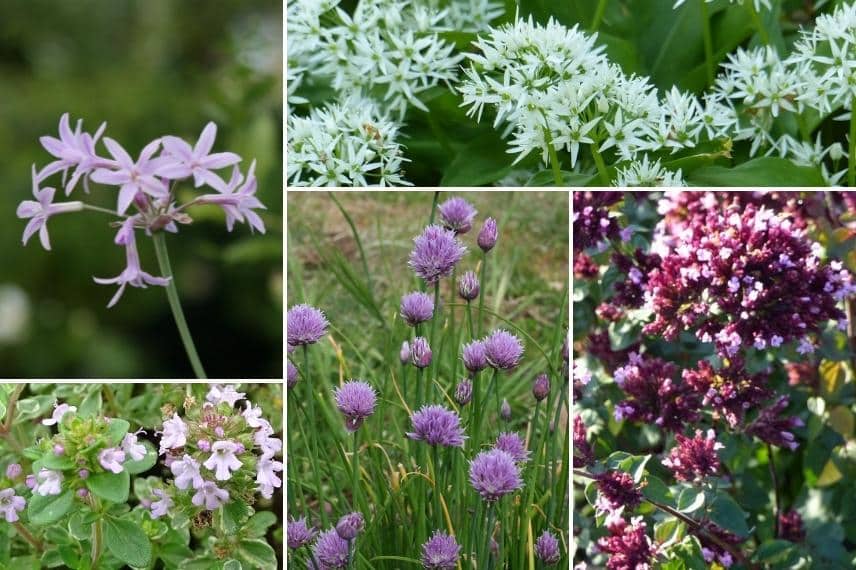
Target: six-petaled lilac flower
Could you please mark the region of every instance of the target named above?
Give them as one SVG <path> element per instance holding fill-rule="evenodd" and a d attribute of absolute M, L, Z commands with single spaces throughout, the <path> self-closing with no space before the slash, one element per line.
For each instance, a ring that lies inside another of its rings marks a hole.
<path fill-rule="evenodd" d="M 24 509 L 26 505 L 26 502 L 24 498 L 16 495 L 15 490 L 11 488 L 0 490 L 0 514 L 2 514 L 7 522 L 12 523 L 19 520 L 18 513 Z"/>
<path fill-rule="evenodd" d="M 458 279 L 458 292 L 461 298 L 469 302 L 475 299 L 479 296 L 480 286 L 477 275 L 472 271 L 467 271 Z"/>
<path fill-rule="evenodd" d="M 305 518 L 302 517 L 298 519 L 289 521 L 287 525 L 287 543 L 289 548 L 294 549 L 300 548 L 310 543 L 314 538 L 317 532 L 314 528 L 307 526 Z"/>
<path fill-rule="evenodd" d="M 174 505 L 172 498 L 160 489 L 152 489 L 152 493 L 159 499 L 150 503 L 150 515 L 155 519 L 168 514 L 169 509 Z"/>
<path fill-rule="evenodd" d="M 291 307 L 287 313 L 287 334 L 288 344 L 294 346 L 299 346 L 317 343 L 326 333 L 329 324 L 323 312 L 318 309 L 306 304 L 302 304 Z"/>
<path fill-rule="evenodd" d="M 335 529 L 330 529 L 321 533 L 318 537 L 313 549 L 314 555 L 324 568 L 335 569 L 345 568 L 348 564 L 349 560 L 349 543 L 338 535 Z"/>
<path fill-rule="evenodd" d="M 433 446 L 462 447 L 467 436 L 460 424 L 460 419 L 457 413 L 440 405 L 427 405 L 412 414 L 411 419 L 413 431 L 406 434 L 411 439 L 425 442 Z"/>
<path fill-rule="evenodd" d="M 356 431 L 362 424 L 365 419 L 374 413 L 377 396 L 373 388 L 366 382 L 359 380 L 352 380 L 344 383 L 341 387 L 334 389 L 334 394 L 338 410 L 346 417 L 346 429 L 351 432 Z"/>
<path fill-rule="evenodd" d="M 106 470 L 117 474 L 123 471 L 122 463 L 125 461 L 125 452 L 118 448 L 105 448 L 99 453 L 98 457 L 100 465 Z"/>
<path fill-rule="evenodd" d="M 535 543 L 535 555 L 546 565 L 555 565 L 560 560 L 559 543 L 557 539 L 550 530 L 545 530 L 538 538 Z"/>
<path fill-rule="evenodd" d="M 519 363 L 524 351 L 523 345 L 518 337 L 502 329 L 494 330 L 484 341 L 485 353 L 488 364 L 495 369 L 508 370 L 516 367 Z"/>
<path fill-rule="evenodd" d="M 473 206 L 463 198 L 457 197 L 452 197 L 442 203 L 438 207 L 440 218 L 444 226 L 459 235 L 467 233 L 472 229 L 472 224 L 477 212 Z"/>
<path fill-rule="evenodd" d="M 169 193 L 167 186 L 158 176 L 158 169 L 164 164 L 164 158 L 154 156 L 160 148 L 161 140 L 157 139 L 145 146 L 136 162 L 131 157 L 119 143 L 108 137 L 104 137 L 104 144 L 114 158 L 115 166 L 98 168 L 91 175 L 91 179 L 96 182 L 120 187 L 117 204 L 117 210 L 118 214 L 124 214 L 134 200 L 138 193 L 145 194 L 157 199 L 163 199 L 168 197 Z"/>
<path fill-rule="evenodd" d="M 359 512 L 353 512 L 342 516 L 336 525 L 335 529 L 340 538 L 347 540 L 352 540 L 363 530 L 365 522 L 363 515 Z"/>
<path fill-rule="evenodd" d="M 411 361 L 414 366 L 424 369 L 431 365 L 432 358 L 432 351 L 427 339 L 423 337 L 416 337 L 411 344 Z"/>
<path fill-rule="evenodd" d="M 33 165 L 32 172 L 32 190 L 35 200 L 26 200 L 21 202 L 17 209 L 16 214 L 19 219 L 29 219 L 22 237 L 22 242 L 25 246 L 30 238 L 38 231 L 41 244 L 45 250 L 51 250 L 51 245 L 47 225 L 48 219 L 54 215 L 79 211 L 83 210 L 84 204 L 78 201 L 65 202 L 54 204 L 55 189 L 48 187 L 39 189 L 39 180 Z"/>
<path fill-rule="evenodd" d="M 229 152 L 211 153 L 216 138 L 217 128 L 216 123 L 210 122 L 205 126 L 194 148 L 183 139 L 172 136 L 164 136 L 162 142 L 168 158 L 159 171 L 159 175 L 169 179 L 182 179 L 193 176 L 196 188 L 206 184 L 216 188 L 225 184 L 220 176 L 211 171 L 224 168 L 236 164 L 241 161 L 241 157 L 235 153 Z"/>
<path fill-rule="evenodd" d="M 76 406 L 71 406 L 65 403 L 60 404 L 56 404 L 51 418 L 42 420 L 42 424 L 48 426 L 55 425 L 61 421 L 65 414 L 76 412 L 77 410 Z"/>
<path fill-rule="evenodd" d="M 239 469 L 243 464 L 235 455 L 239 450 L 238 444 L 232 441 L 226 440 L 215 442 L 212 446 L 212 455 L 207 459 L 203 465 L 210 470 L 215 471 L 215 478 L 219 481 L 227 480 L 231 478 L 231 472 Z"/>
<path fill-rule="evenodd" d="M 86 186 L 87 175 L 95 168 L 109 166 L 110 161 L 97 156 L 95 149 L 96 144 L 106 128 L 106 123 L 102 123 L 94 135 L 82 131 L 82 120 L 78 120 L 75 130 L 71 130 L 70 126 L 69 113 L 64 113 L 60 119 L 59 128 L 60 139 L 50 136 L 44 136 L 40 137 L 41 144 L 56 160 L 43 167 L 38 176 L 40 180 L 45 178 L 57 172 L 63 172 L 63 179 L 66 196 L 74 189 L 78 181 L 82 178 Z M 70 179 L 65 183 L 67 173 L 71 168 L 75 169 Z"/>
<path fill-rule="evenodd" d="M 441 278 L 450 275 L 455 266 L 460 260 L 466 251 L 466 247 L 462 245 L 453 232 L 436 225 L 432 225 L 425 228 L 422 234 L 414 239 L 414 247 L 410 255 L 408 265 L 417 275 L 429 284 L 434 284 Z"/>
<path fill-rule="evenodd" d="M 400 305 L 400 315 L 408 325 L 413 326 L 429 320 L 432 318 L 434 310 L 434 304 L 431 296 L 423 292 L 414 292 L 406 294 L 402 297 Z"/>
<path fill-rule="evenodd" d="M 457 544 L 455 538 L 439 530 L 435 530 L 431 537 L 422 545 L 422 562 L 423 568 L 431 570 L 451 570 L 456 568 L 460 553 L 461 546 Z"/>
<path fill-rule="evenodd" d="M 488 366 L 484 341 L 479 340 L 475 340 L 463 346 L 462 355 L 462 359 L 465 366 L 470 372 L 477 372 L 484 369 Z"/>
<path fill-rule="evenodd" d="M 207 510 L 212 511 L 229 501 L 230 495 L 228 491 L 220 488 L 213 482 L 207 481 L 198 487 L 196 492 L 191 499 L 192 504 L 199 506 L 203 506 Z"/>
<path fill-rule="evenodd" d="M 505 495 L 515 491 L 523 486 L 519 468 L 509 454 L 499 449 L 480 452 L 470 463 L 469 475 L 470 483 L 483 499 L 490 502 L 497 501 Z"/>
<path fill-rule="evenodd" d="M 494 218 L 488 217 L 485 221 L 482 228 L 479 233 L 477 238 L 477 242 L 480 248 L 486 253 L 490 251 L 495 245 L 498 238 L 497 222 Z"/>
<path fill-rule="evenodd" d="M 494 447 L 509 454 L 516 463 L 525 463 L 529 460 L 529 456 L 531 452 L 527 450 L 523 439 L 517 432 L 504 432 L 499 434 L 495 442 Z"/>
<path fill-rule="evenodd" d="M 231 232 L 236 221 L 241 223 L 246 222 L 250 227 L 251 232 L 256 230 L 263 234 L 267 231 L 263 221 L 254 209 L 267 209 L 255 196 L 258 184 L 255 174 L 256 161 L 253 161 L 248 171 L 245 179 L 236 166 L 233 170 L 233 174 L 229 182 L 220 186 L 214 186 L 218 193 L 201 195 L 196 201 L 201 204 L 214 204 L 220 206 L 226 214 L 227 231 Z"/>

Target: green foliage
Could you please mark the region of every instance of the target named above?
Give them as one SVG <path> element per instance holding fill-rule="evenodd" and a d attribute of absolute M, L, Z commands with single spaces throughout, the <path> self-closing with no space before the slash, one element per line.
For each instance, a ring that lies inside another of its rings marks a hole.
<path fill-rule="evenodd" d="M 107 517 L 104 521 L 104 534 L 106 547 L 115 557 L 131 566 L 144 567 L 150 563 L 152 555 L 151 545 L 148 538 L 138 525 L 128 520 Z"/>

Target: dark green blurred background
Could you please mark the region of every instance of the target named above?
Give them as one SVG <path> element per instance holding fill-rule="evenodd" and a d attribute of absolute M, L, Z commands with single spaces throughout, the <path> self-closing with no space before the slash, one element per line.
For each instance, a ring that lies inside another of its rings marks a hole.
<path fill-rule="evenodd" d="M 102 121 L 108 121 L 106 135 L 116 139 L 135 157 L 148 141 L 170 133 L 194 142 L 208 120 L 220 125 L 215 150 L 233 150 L 244 157 L 243 172 L 256 157 L 260 199 L 269 209 L 263 216 L 269 233 L 255 236 L 241 223 L 229 235 L 219 208 L 202 206 L 189 211 L 195 222 L 167 238 L 177 285 L 202 360 L 211 378 L 282 378 L 282 3 L 277 0 L 0 0 L 0 377 L 185 377 L 192 376 L 162 288 L 128 289 L 116 308 L 105 309 L 116 288 L 94 284 L 91 276 L 113 277 L 125 268 L 124 250 L 111 242 L 115 233 L 106 216 L 88 212 L 51 218 L 49 225 L 53 252 L 44 251 L 35 238 L 24 248 L 20 239 L 25 223 L 14 216 L 19 201 L 31 198 L 30 164 L 42 167 L 52 159 L 38 142 L 39 135 L 55 135 L 61 113 L 84 119 L 84 129 L 92 133 Z M 143 269 L 159 275 L 151 242 L 138 234 Z M 116 188 L 95 186 L 87 202 L 115 207 Z M 80 185 L 70 199 L 84 199 Z"/>

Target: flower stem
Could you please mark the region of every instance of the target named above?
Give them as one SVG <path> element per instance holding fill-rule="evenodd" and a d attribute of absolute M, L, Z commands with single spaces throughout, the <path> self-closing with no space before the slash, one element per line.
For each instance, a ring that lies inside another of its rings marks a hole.
<path fill-rule="evenodd" d="M 432 445 L 432 455 L 434 482 L 434 493 L 436 505 L 435 528 L 441 528 L 443 519 L 442 514 L 442 507 L 440 497 L 442 486 L 440 482 L 440 475 L 438 445 Z"/>
<path fill-rule="evenodd" d="M 713 49 L 711 29 L 709 13 L 707 5 L 707 0 L 699 0 L 701 10 L 703 30 L 703 36 L 706 64 L 708 83 L 710 85 L 714 84 L 715 74 L 715 69 L 713 57 Z"/>
<path fill-rule="evenodd" d="M 310 457 L 313 464 L 312 468 L 321 518 L 324 526 L 327 526 L 328 520 L 324 504 L 317 455 L 318 450 L 317 439 L 317 431 L 314 426 L 307 425 L 304 431 L 304 438 L 307 431 L 310 433 L 312 449 Z M 311 422 L 316 419 L 314 392 L 312 389 L 309 377 L 309 369 L 308 346 L 303 344 L 303 353 L 304 367 L 303 372 L 306 395 L 306 399 L 309 403 L 309 412 L 308 416 Z"/>
<path fill-rule="evenodd" d="M 754 0 L 745 1 L 745 3 L 755 26 L 757 32 L 761 40 L 764 45 L 770 45 L 770 40 L 768 32 L 764 26 L 760 16 L 754 5 Z"/>
<path fill-rule="evenodd" d="M 588 145 L 590 149 L 600 177 L 603 184 L 603 186 L 610 186 L 610 181 L 606 165 L 597 147 L 597 142 Z"/>
<path fill-rule="evenodd" d="M 478 311 L 478 336 L 481 336 L 483 328 L 484 291 L 486 287 L 487 271 L 487 252 L 482 251 L 482 258 L 479 279 L 480 285 Z"/>
<path fill-rule="evenodd" d="M 166 286 L 167 297 L 181 339 L 195 375 L 199 379 L 206 379 L 207 377 L 197 352 L 183 312 L 171 268 L 165 240 L 164 232 L 155 232 L 152 237 L 158 262 L 162 275 L 169 280 Z"/>
<path fill-rule="evenodd" d="M 591 32 L 595 32 L 598 30 L 603 18 L 607 4 L 608 0 L 599 0 L 596 9 L 593 21 L 591 27 Z"/>
<path fill-rule="evenodd" d="M 544 127 L 545 140 L 547 144 L 552 169 L 554 178 L 555 186 L 560 187 L 564 187 L 564 182 L 561 170 L 561 166 L 559 160 L 555 147 L 553 144 L 552 137 L 550 131 L 547 127 Z"/>
<path fill-rule="evenodd" d="M 359 445 L 358 443 L 359 429 L 353 432 L 354 437 L 353 444 L 353 459 L 352 482 L 352 507 L 355 512 L 359 510 L 358 504 L 359 484 L 360 475 L 359 477 Z"/>
<path fill-rule="evenodd" d="M 473 322 L 472 317 L 472 311 L 471 302 L 467 300 L 466 310 L 468 330 L 469 338 L 472 339 L 474 334 Z"/>
<path fill-rule="evenodd" d="M 101 556 L 103 547 L 103 535 L 102 518 L 100 515 L 92 525 L 92 548 L 91 553 L 92 567 L 97 568 L 99 560 Z"/>
<path fill-rule="evenodd" d="M 39 552 L 43 551 L 44 547 L 43 543 L 32 534 L 29 530 L 24 527 L 20 521 L 12 523 L 16 530 L 21 536 L 25 540 Z"/>
<path fill-rule="evenodd" d="M 487 525 L 485 529 L 483 546 L 480 549 L 477 559 L 478 568 L 486 568 L 490 550 L 490 541 L 492 536 L 494 524 L 495 502 L 492 501 L 488 503 L 487 512 Z"/>
<path fill-rule="evenodd" d="M 848 184 L 851 188 L 856 186 L 856 97 L 851 98 L 851 113 L 849 133 L 848 175 Z"/>
<path fill-rule="evenodd" d="M 774 538 L 779 538 L 779 528 L 781 512 L 781 502 L 775 464 L 773 454 L 773 447 L 767 442 L 768 464 L 771 477 L 771 481 L 773 486 L 775 503 Z"/>
<path fill-rule="evenodd" d="M 92 205 L 84 203 L 83 205 L 83 209 L 106 214 L 116 217 L 121 218 L 126 217 L 113 210 Z"/>
<path fill-rule="evenodd" d="M 6 408 L 6 416 L 0 429 L 3 435 L 8 434 L 12 426 L 17 401 L 26 385 L 27 384 L 16 384 L 14 389 L 8 400 Z"/>
<path fill-rule="evenodd" d="M 440 280 L 438 279 L 434 285 L 434 313 L 431 321 L 430 338 L 429 343 L 433 352 L 438 353 L 439 344 L 436 337 L 436 326 L 441 317 L 440 302 Z M 429 395 L 433 390 L 432 374 L 430 372 L 436 370 L 439 366 L 437 357 L 433 357 L 429 367 L 429 374 L 426 385 L 425 396 L 426 402 Z"/>

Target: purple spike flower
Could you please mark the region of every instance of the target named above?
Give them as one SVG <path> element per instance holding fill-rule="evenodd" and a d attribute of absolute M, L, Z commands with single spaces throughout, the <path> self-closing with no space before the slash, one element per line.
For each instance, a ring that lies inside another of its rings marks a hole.
<path fill-rule="evenodd" d="M 469 302 L 475 299 L 479 296 L 480 288 L 480 284 L 477 275 L 472 271 L 466 271 L 458 280 L 458 292 L 461 298 Z"/>
<path fill-rule="evenodd" d="M 368 383 L 358 380 L 352 380 L 345 383 L 339 388 L 333 389 L 338 409 L 346 416 L 346 429 L 351 432 L 355 432 L 367 417 L 373 414 L 376 402 L 376 394 L 374 390 Z"/>
<path fill-rule="evenodd" d="M 365 522 L 363 516 L 360 512 L 352 512 L 341 517 L 336 526 L 336 531 L 340 538 L 348 541 L 352 540 L 363 530 Z"/>
<path fill-rule="evenodd" d="M 479 340 L 475 340 L 463 346 L 462 359 L 466 368 L 471 372 L 477 372 L 486 368 L 488 364 L 486 356 L 485 345 L 483 341 Z"/>
<path fill-rule="evenodd" d="M 550 530 L 545 530 L 536 541 L 535 546 L 535 555 L 546 565 L 555 565 L 560 560 L 559 544 L 557 539 Z"/>
<path fill-rule="evenodd" d="M 459 405 L 464 406 L 470 402 L 472 398 L 472 383 L 468 380 L 462 380 L 457 386 L 454 395 L 454 399 Z"/>
<path fill-rule="evenodd" d="M 543 401 L 549 394 L 551 387 L 549 377 L 543 373 L 537 376 L 533 384 L 532 391 L 533 395 L 538 402 Z"/>
<path fill-rule="evenodd" d="M 459 197 L 453 197 L 441 203 L 438 207 L 441 220 L 446 228 L 452 230 L 458 235 L 468 233 L 472 228 L 472 223 L 477 213 L 474 207 L 464 199 Z"/>
<path fill-rule="evenodd" d="M 427 339 L 423 337 L 415 337 L 411 345 L 411 360 L 414 366 L 418 368 L 426 368 L 431 364 L 432 358 L 432 352 Z"/>
<path fill-rule="evenodd" d="M 520 476 L 520 471 L 513 459 L 508 453 L 499 449 L 480 452 L 470 463 L 469 478 L 472 485 L 484 500 L 491 502 L 499 500 L 505 495 L 513 492 L 523 486 L 523 482 Z"/>
<path fill-rule="evenodd" d="M 288 522 L 287 527 L 287 542 L 289 548 L 296 549 L 308 544 L 313 540 L 317 532 L 315 529 L 307 526 L 305 518 L 301 518 Z"/>
<path fill-rule="evenodd" d="M 313 551 L 314 555 L 324 569 L 339 569 L 347 567 L 349 560 L 349 543 L 338 535 L 335 529 L 330 529 L 320 534 L 315 544 Z"/>
<path fill-rule="evenodd" d="M 714 431 L 710 428 L 705 435 L 701 430 L 697 430 L 693 439 L 677 433 L 676 437 L 678 445 L 670 451 L 668 457 L 662 460 L 662 464 L 670 469 L 678 481 L 702 481 L 704 477 L 716 475 L 720 468 L 720 462 L 717 451 L 725 446 L 718 442 Z"/>
<path fill-rule="evenodd" d="M 422 564 L 424 569 L 439 570 L 451 570 L 456 568 L 461 548 L 453 537 L 440 530 L 435 530 L 431 538 L 422 545 Z"/>
<path fill-rule="evenodd" d="M 425 442 L 433 446 L 439 445 L 451 447 L 462 447 L 466 436 L 463 429 L 460 425 L 460 419 L 458 414 L 440 405 L 427 405 L 412 414 L 411 419 L 414 431 L 405 434 L 411 439 Z"/>
<path fill-rule="evenodd" d="M 498 236 L 497 224 L 495 219 L 489 216 L 485 221 L 478 235 L 477 242 L 480 248 L 486 253 L 490 251 L 495 246 Z"/>
<path fill-rule="evenodd" d="M 805 426 L 803 421 L 799 416 L 783 417 L 783 413 L 789 404 L 789 398 L 786 394 L 778 398 L 772 405 L 761 410 L 757 417 L 746 429 L 746 433 L 755 436 L 769 444 L 795 451 L 799 445 L 791 429 Z"/>
<path fill-rule="evenodd" d="M 485 354 L 488 364 L 495 369 L 507 370 L 515 368 L 519 363 L 524 351 L 523 345 L 519 338 L 503 329 L 497 329 L 490 334 L 484 341 L 485 349 Z"/>
<path fill-rule="evenodd" d="M 497 437 L 494 448 L 504 451 L 510 455 L 515 462 L 520 464 L 525 463 L 529 460 L 530 453 L 526 448 L 525 443 L 519 434 L 515 432 L 503 432 Z"/>
<path fill-rule="evenodd" d="M 297 384 L 298 380 L 298 371 L 296 367 L 292 363 L 289 359 L 287 362 L 287 388 L 291 389 Z"/>
<path fill-rule="evenodd" d="M 326 334 L 328 323 L 323 312 L 318 309 L 306 304 L 302 304 L 291 307 L 287 313 L 287 341 L 289 345 L 297 346 L 313 344 L 317 342 Z"/>
<path fill-rule="evenodd" d="M 408 325 L 413 326 L 431 319 L 434 311 L 434 304 L 432 298 L 427 294 L 423 292 L 414 292 L 406 294 L 402 297 L 400 305 L 400 315 Z"/>
<path fill-rule="evenodd" d="M 434 284 L 441 278 L 450 275 L 453 269 L 466 251 L 466 247 L 462 245 L 453 232 L 436 225 L 432 225 L 425 228 L 422 234 L 414 239 L 414 248 L 410 255 L 408 265 L 417 275 L 429 284 Z"/>

